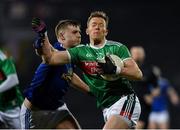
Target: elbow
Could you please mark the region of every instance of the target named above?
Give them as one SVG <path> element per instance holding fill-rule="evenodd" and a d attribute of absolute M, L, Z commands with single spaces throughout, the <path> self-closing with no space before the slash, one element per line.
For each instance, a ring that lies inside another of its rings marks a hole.
<path fill-rule="evenodd" d="M 138 70 L 136 77 L 136 80 L 142 80 L 143 79 L 143 75 L 141 71 L 142 70 Z"/>
<path fill-rule="evenodd" d="M 143 79 L 143 75 L 141 71 L 140 72 L 138 76 L 138 80 L 142 80 Z"/>
<path fill-rule="evenodd" d="M 50 65 L 52 64 L 52 60 L 51 56 L 42 56 L 43 62 Z"/>

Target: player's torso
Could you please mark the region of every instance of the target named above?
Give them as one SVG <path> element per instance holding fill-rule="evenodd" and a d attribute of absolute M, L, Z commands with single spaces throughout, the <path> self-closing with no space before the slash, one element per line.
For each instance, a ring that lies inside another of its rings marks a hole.
<path fill-rule="evenodd" d="M 167 90 L 168 92 L 169 82 L 168 81 L 164 79 L 160 79 L 158 82 L 160 89 L 160 95 L 154 98 L 152 105 L 152 110 L 155 111 L 160 111 L 167 110 L 168 101 Z"/>
<path fill-rule="evenodd" d="M 41 64 L 35 73 L 34 77 L 30 85 L 25 91 L 24 93 L 25 95 L 33 104 L 34 105 L 41 108 L 45 107 L 49 107 L 58 106 L 58 104 L 62 104 L 63 101 L 62 100 L 63 97 L 66 93 L 68 89 L 68 84 L 62 77 L 62 75 L 68 72 L 67 66 L 66 65 L 60 66 L 49 66 L 45 64 Z"/>
<path fill-rule="evenodd" d="M 0 110 L 3 111 L 14 108 L 16 106 L 20 106 L 22 102 L 22 96 L 18 86 L 17 84 L 16 86 L 14 86 L 8 90 L 0 93 Z M 11 58 L 7 58 L 1 50 L 0 53 L 0 85 L 5 81 L 8 75 L 16 72 L 13 62 Z"/>
<path fill-rule="evenodd" d="M 96 75 L 97 63 L 97 61 L 104 61 L 105 56 L 108 55 L 112 54 L 117 55 L 121 58 L 121 55 L 119 53 L 120 47 L 122 44 L 115 42 L 111 41 L 107 41 L 105 45 L 104 46 L 99 48 L 93 47 L 89 45 L 84 46 L 78 50 L 77 49 L 78 53 L 78 59 L 79 61 L 78 61 L 79 65 L 84 72 L 91 75 Z M 80 63 L 79 62 L 80 61 Z"/>
<path fill-rule="evenodd" d="M 72 65 L 70 64 L 63 65 L 57 66 L 52 66 L 45 64 L 40 64 L 36 71 L 32 81 L 28 88 L 24 91 L 25 96 L 32 102 L 32 104 L 40 108 L 44 109 L 46 108 L 53 109 L 63 104 L 63 97 L 66 93 L 68 89 L 69 86 L 66 80 L 63 79 L 62 75 L 65 74 L 69 73 L 72 74 Z"/>
<path fill-rule="evenodd" d="M 109 54 L 113 54 L 118 55 L 121 59 L 121 57 L 120 53 L 124 53 L 123 50 L 119 49 L 122 44 L 116 43 L 109 41 L 107 41 L 105 45 L 101 48 L 94 48 L 88 45 L 83 47 L 79 50 L 78 57 L 80 61 L 79 63 L 79 67 L 83 70 L 84 74 L 84 79 L 85 77 L 86 82 L 90 87 L 92 93 L 96 96 L 99 103 L 98 102 L 98 106 L 102 106 L 100 105 L 107 106 L 112 105 L 112 103 L 116 101 L 124 94 L 133 93 L 133 91 L 131 88 L 131 86 L 128 80 L 124 78 L 120 78 L 114 82 L 103 80 L 103 78 L 101 76 L 97 75 L 96 68 L 97 70 L 97 61 L 101 61 L 104 60 L 104 57 Z"/>

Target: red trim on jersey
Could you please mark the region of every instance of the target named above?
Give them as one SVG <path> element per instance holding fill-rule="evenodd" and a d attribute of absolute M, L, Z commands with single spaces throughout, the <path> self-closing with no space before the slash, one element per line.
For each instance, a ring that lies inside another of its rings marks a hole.
<path fill-rule="evenodd" d="M 5 76 L 3 72 L 1 70 L 0 73 L 0 80 L 4 80 L 5 78 Z"/>
<path fill-rule="evenodd" d="M 124 117 L 128 117 L 128 119 L 131 119 L 132 115 L 130 112 L 122 111 L 121 110 L 120 115 Z"/>

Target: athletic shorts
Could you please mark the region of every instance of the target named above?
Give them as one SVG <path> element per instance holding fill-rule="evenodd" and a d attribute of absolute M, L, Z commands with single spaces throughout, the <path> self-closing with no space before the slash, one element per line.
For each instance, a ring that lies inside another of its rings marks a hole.
<path fill-rule="evenodd" d="M 166 111 L 163 111 L 159 112 L 151 112 L 149 117 L 149 121 L 151 122 L 160 123 L 168 123 L 169 121 L 169 113 Z"/>
<path fill-rule="evenodd" d="M 20 107 L 16 107 L 14 108 L 9 110 L 3 111 L 5 112 L 0 111 L 0 129 L 19 129 L 21 128 L 20 123 Z"/>
<path fill-rule="evenodd" d="M 20 118 L 21 116 L 21 128 L 24 129 L 47 129 L 56 128 L 56 127 L 59 123 L 60 122 L 66 117 L 70 116 L 75 119 L 71 112 L 68 109 L 66 105 L 67 104 L 62 105 L 62 106 L 55 110 L 31 110 L 27 108 L 24 104 L 22 104 Z"/>
<path fill-rule="evenodd" d="M 140 103 L 138 99 L 135 95 L 136 94 L 131 94 L 126 96 L 125 96 L 121 98 L 111 106 L 108 108 L 103 109 L 103 114 L 105 122 L 107 121 L 110 116 L 115 115 L 119 115 L 126 121 L 130 128 L 134 128 L 137 123 L 138 120 L 140 115 L 141 111 Z"/>

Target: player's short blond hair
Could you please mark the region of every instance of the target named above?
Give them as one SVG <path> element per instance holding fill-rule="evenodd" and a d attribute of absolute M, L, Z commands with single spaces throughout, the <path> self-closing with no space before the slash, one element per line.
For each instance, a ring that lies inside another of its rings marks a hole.
<path fill-rule="evenodd" d="M 79 27 L 81 26 L 80 23 L 75 20 L 71 20 L 67 19 L 65 20 L 60 20 L 57 25 L 56 24 L 55 31 L 55 32 L 57 38 L 59 34 L 59 31 L 66 29 L 68 26 L 73 26 L 81 28 Z"/>
<path fill-rule="evenodd" d="M 106 27 L 108 27 L 109 18 L 106 14 L 105 12 L 101 11 L 95 11 L 91 13 L 87 21 L 87 27 L 91 19 L 95 17 L 99 17 L 104 19 L 106 23 Z"/>

